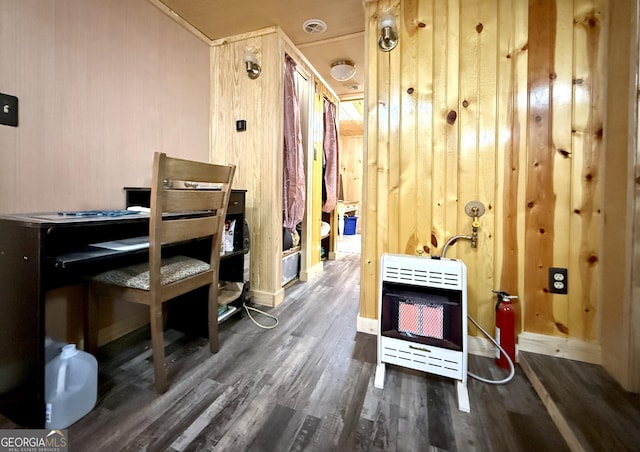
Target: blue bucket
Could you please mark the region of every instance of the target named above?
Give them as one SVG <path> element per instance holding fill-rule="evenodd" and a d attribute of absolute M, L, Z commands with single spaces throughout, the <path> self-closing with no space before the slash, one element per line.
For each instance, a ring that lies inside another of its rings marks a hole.
<path fill-rule="evenodd" d="M 344 220 L 344 235 L 354 235 L 356 234 L 357 216 L 351 216 L 349 217 L 345 217 Z"/>

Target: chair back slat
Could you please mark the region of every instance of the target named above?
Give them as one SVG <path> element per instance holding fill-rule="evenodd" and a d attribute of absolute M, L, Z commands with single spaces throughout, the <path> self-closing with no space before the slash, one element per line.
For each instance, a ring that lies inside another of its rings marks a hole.
<path fill-rule="evenodd" d="M 225 193 L 219 190 L 189 189 L 171 190 L 167 189 L 164 193 L 164 203 L 162 208 L 163 212 L 172 212 L 170 213 L 183 212 L 217 210 L 224 206 Z"/>
<path fill-rule="evenodd" d="M 191 181 L 196 182 L 214 184 L 226 182 L 231 174 L 231 166 L 223 165 L 218 165 L 167 157 L 163 171 L 164 179 L 173 180 Z"/>
<path fill-rule="evenodd" d="M 212 236 L 212 231 L 217 231 L 224 222 L 224 217 L 218 216 L 212 216 L 208 217 L 167 220 L 163 221 L 163 225 L 159 232 L 160 236 L 158 238 L 161 244 L 165 244 Z"/>
<path fill-rule="evenodd" d="M 217 268 L 224 225 L 231 190 L 231 186 L 236 166 L 205 163 L 169 157 L 162 153 L 156 153 L 154 157 L 154 167 L 151 193 L 150 236 L 149 263 L 151 292 L 160 288 L 160 260 L 162 256 L 162 246 L 173 243 L 212 236 L 210 255 L 212 267 Z M 174 189 L 165 187 L 164 180 L 182 180 L 214 185 L 217 189 Z M 192 214 L 197 213 L 199 217 L 174 218 L 176 213 Z"/>

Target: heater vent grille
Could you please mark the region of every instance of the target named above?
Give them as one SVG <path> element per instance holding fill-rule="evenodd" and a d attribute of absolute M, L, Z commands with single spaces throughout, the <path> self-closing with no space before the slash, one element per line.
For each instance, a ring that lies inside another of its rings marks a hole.
<path fill-rule="evenodd" d="M 405 341 L 388 338 L 382 338 L 381 349 L 381 362 L 398 365 L 447 377 L 462 380 L 465 365 L 463 364 L 464 356 L 462 352 L 455 352 L 434 347 L 424 346 L 414 346 Z"/>
<path fill-rule="evenodd" d="M 433 287 L 437 287 L 462 290 L 462 277 L 461 273 L 426 269 L 420 269 L 416 268 L 386 265 L 384 268 L 383 280 L 385 281 Z"/>

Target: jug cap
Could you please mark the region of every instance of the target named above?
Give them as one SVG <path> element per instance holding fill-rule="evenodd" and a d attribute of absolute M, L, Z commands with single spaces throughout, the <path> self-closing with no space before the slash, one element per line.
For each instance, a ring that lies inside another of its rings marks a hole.
<path fill-rule="evenodd" d="M 75 344 L 68 344 L 62 347 L 62 349 L 61 356 L 60 354 L 61 359 L 67 359 L 77 354 L 79 352 L 78 351 Z"/>

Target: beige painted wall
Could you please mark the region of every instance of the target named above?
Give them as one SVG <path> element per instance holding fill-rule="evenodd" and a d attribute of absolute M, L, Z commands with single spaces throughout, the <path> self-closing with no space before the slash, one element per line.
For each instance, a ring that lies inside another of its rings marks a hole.
<path fill-rule="evenodd" d="M 0 126 L 0 212 L 52 211 L 66 209 L 120 208 L 124 206 L 123 186 L 146 186 L 150 185 L 152 157 L 155 151 L 207 161 L 209 157 L 209 47 L 145 0 L 19 0 L 1 0 L 0 8 L 0 91 L 19 97 L 19 127 Z"/>
<path fill-rule="evenodd" d="M 177 156 L 205 161 L 209 160 L 209 47 L 145 0 L 19 0 L 0 0 L 0 91 L 19 97 L 19 128 L 0 125 L 0 213 L 115 208 L 124 208 L 124 186 L 150 186 L 153 153 L 159 150 Z M 74 286 L 50 292 L 47 297 L 47 333 L 61 340 L 78 341 L 80 336 L 83 288 Z M 148 318 L 146 307 L 114 302 L 101 307 L 101 338 L 113 337 L 145 323 Z"/>

